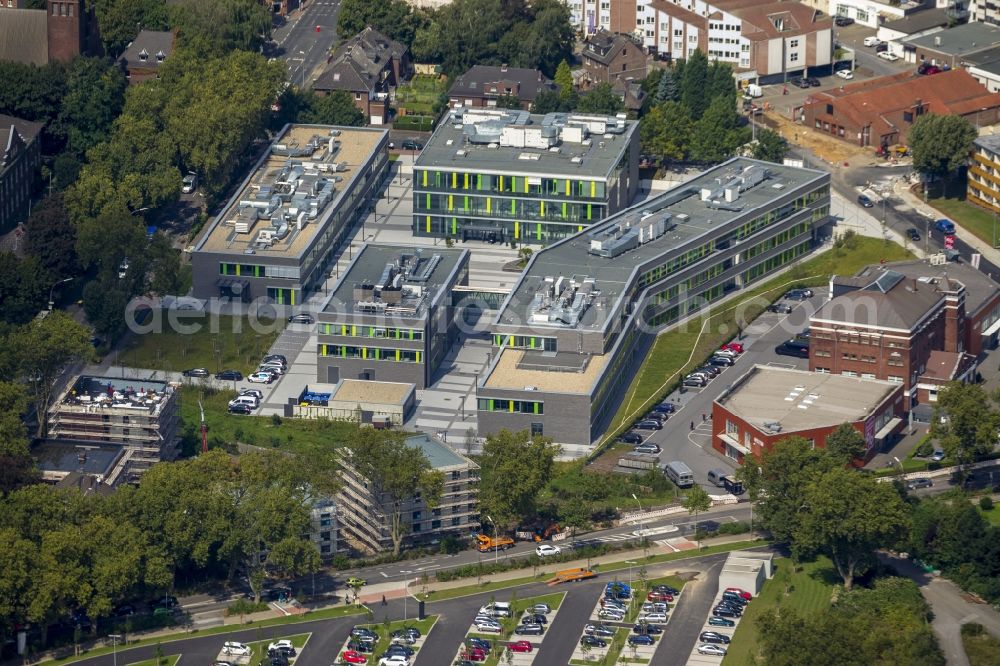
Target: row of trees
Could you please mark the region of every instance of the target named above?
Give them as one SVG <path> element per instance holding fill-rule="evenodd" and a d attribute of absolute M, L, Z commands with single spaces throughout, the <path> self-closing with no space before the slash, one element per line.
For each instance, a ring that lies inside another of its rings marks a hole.
<path fill-rule="evenodd" d="M 363 0 L 343 0 L 338 19 L 338 33 L 343 38 L 351 37 L 370 25 L 386 35 L 407 45 L 416 61 L 439 64 L 446 75 L 453 77 L 463 73 L 474 65 L 499 65 L 505 63 L 515 67 L 538 68 L 551 77 L 560 62 L 571 57 L 574 38 L 568 7 L 558 0 L 456 0 L 437 9 L 423 11 L 414 9 L 403 0 L 385 0 L 378 2 Z"/>

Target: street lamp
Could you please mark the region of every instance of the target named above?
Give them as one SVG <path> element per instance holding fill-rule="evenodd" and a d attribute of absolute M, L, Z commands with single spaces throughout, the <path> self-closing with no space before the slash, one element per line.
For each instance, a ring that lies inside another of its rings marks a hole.
<path fill-rule="evenodd" d="M 117 666 L 116 651 L 116 647 L 117 641 L 122 639 L 122 636 L 118 634 L 110 634 L 109 637 L 112 641 L 113 645 L 113 666 Z"/>
<path fill-rule="evenodd" d="M 899 466 L 901 475 L 905 475 L 905 471 L 901 462 L 899 458 L 893 455 L 893 459 L 896 463 Z"/>
<path fill-rule="evenodd" d="M 494 542 L 493 547 L 495 555 L 495 566 L 498 562 L 498 553 L 499 549 L 497 543 L 496 543 L 498 535 L 497 526 L 491 517 L 487 514 L 485 516 L 489 522 L 493 525 L 494 529 Z"/>
<path fill-rule="evenodd" d="M 625 561 L 629 566 L 629 588 L 631 594 L 632 584 L 632 566 L 638 563 L 632 560 Z"/>
<path fill-rule="evenodd" d="M 631 493 L 632 496 L 636 501 L 638 505 L 640 513 L 640 534 L 643 536 L 641 537 L 644 543 L 645 541 L 644 522 L 643 511 L 640 500 L 638 498 L 635 493 Z"/>
<path fill-rule="evenodd" d="M 50 289 L 49 297 L 48 302 L 48 310 L 52 311 L 54 306 L 53 295 L 54 288 L 59 285 L 73 280 L 73 277 L 69 277 L 54 283 Z"/>

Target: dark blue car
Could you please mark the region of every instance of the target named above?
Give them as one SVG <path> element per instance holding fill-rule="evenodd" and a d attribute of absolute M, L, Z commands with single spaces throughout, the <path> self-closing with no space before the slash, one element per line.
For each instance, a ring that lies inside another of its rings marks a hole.
<path fill-rule="evenodd" d="M 638 635 L 633 635 L 629 636 L 628 641 L 629 645 L 652 645 L 656 642 L 652 636 L 644 634 L 640 634 Z"/>

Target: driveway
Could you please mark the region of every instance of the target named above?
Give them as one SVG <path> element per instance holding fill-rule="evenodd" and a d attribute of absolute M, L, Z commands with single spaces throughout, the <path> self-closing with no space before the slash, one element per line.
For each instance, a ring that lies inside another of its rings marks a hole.
<path fill-rule="evenodd" d="M 932 576 L 916 566 L 911 561 L 879 552 L 878 557 L 884 563 L 894 567 L 899 574 L 910 578 L 917 583 L 925 599 L 931 607 L 934 615 L 932 626 L 947 660 L 948 666 L 968 666 L 969 662 L 965 653 L 960 633 L 961 625 L 968 623 L 979 623 L 993 636 L 1000 640 L 1000 614 L 987 604 L 969 602 L 963 591 L 950 580 Z"/>

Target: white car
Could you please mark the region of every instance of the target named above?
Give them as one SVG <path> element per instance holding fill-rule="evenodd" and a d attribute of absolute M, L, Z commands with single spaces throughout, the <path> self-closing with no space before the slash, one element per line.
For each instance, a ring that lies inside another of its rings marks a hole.
<path fill-rule="evenodd" d="M 197 178 L 196 174 L 189 172 L 182 180 L 182 193 L 189 193 L 193 192 L 197 185 Z"/>
<path fill-rule="evenodd" d="M 476 629 L 481 632 L 491 632 L 500 633 L 502 629 L 500 624 L 496 622 L 490 622 L 480 621 L 475 623 Z"/>
<path fill-rule="evenodd" d="M 558 555 L 562 552 L 560 548 L 556 546 L 545 544 L 543 544 L 536 547 L 536 555 L 540 557 L 544 557 L 554 555 Z"/>
<path fill-rule="evenodd" d="M 854 78 L 853 71 L 844 69 L 842 70 L 838 70 L 835 74 L 839 77 L 846 80 L 850 80 Z"/>
<path fill-rule="evenodd" d="M 877 54 L 880 58 L 893 62 L 899 60 L 899 56 L 889 51 L 884 51 Z"/>
<path fill-rule="evenodd" d="M 724 648 L 714 644 L 709 644 L 702 644 L 697 647 L 697 651 L 699 654 L 720 656 L 725 656 L 728 651 Z"/>
<path fill-rule="evenodd" d="M 258 366 L 258 372 L 272 372 L 277 374 L 282 375 L 286 372 L 286 368 L 282 365 L 277 363 L 265 363 Z"/>
<path fill-rule="evenodd" d="M 864 46 L 869 47 L 873 47 L 877 46 L 882 43 L 877 37 L 873 36 L 869 36 L 864 38 L 863 42 Z"/>
<path fill-rule="evenodd" d="M 409 659 L 405 656 L 401 654 L 396 654 L 379 659 L 378 666 L 409 666 Z"/>
<path fill-rule="evenodd" d="M 662 612 L 652 612 L 640 615 L 639 619 L 647 622 L 648 623 L 660 622 L 663 623 L 667 622 L 667 614 Z"/>
<path fill-rule="evenodd" d="M 251 650 L 247 645 L 236 642 L 226 642 L 223 646 L 222 652 L 227 655 L 244 656 L 251 656 Z"/>
<path fill-rule="evenodd" d="M 294 649 L 292 641 L 287 639 L 280 639 L 280 640 L 273 642 L 268 645 L 268 651 L 279 649 Z"/>
<path fill-rule="evenodd" d="M 247 381 L 253 383 L 262 383 L 269 384 L 273 382 L 275 378 L 270 372 L 259 371 L 251 374 L 247 377 Z"/>
<path fill-rule="evenodd" d="M 602 619 L 606 619 L 614 621 L 623 621 L 625 614 L 618 609 L 603 608 L 597 612 L 598 618 Z"/>

